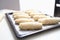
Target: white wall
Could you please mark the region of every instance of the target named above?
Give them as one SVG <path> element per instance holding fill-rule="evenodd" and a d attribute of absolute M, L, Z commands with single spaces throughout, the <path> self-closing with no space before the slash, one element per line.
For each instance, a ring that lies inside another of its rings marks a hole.
<path fill-rule="evenodd" d="M 16 10 L 20 10 L 19 1 L 20 0 L 0 0 L 0 9 L 9 9 Z"/>
<path fill-rule="evenodd" d="M 30 9 L 40 10 L 42 12 L 46 14 L 48 14 L 52 16 L 53 16 L 55 3 L 55 0 L 20 0 L 20 2 L 21 10 L 25 10 Z"/>
<path fill-rule="evenodd" d="M 20 10 L 25 10 L 30 9 L 39 10 L 44 13 L 47 14 L 51 15 L 52 16 L 53 16 L 54 10 L 54 8 L 55 0 L 0 0 L 0 9 L 9 9 L 18 10 L 22 9 Z M 20 2 L 20 3 L 19 4 L 19 2 Z"/>

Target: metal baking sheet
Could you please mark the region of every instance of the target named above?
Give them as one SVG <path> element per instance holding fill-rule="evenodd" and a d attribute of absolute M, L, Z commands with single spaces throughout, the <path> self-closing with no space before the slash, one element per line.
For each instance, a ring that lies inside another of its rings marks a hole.
<path fill-rule="evenodd" d="M 16 24 L 15 23 L 14 19 L 12 14 L 14 13 L 6 13 L 6 18 L 7 18 L 9 23 L 13 29 L 15 33 L 16 37 L 21 38 L 27 37 L 28 36 L 34 34 L 45 31 L 46 30 L 58 27 L 60 26 L 60 24 L 51 25 L 47 25 L 43 26 L 43 28 L 39 30 L 34 30 L 26 31 L 20 30 L 19 26 Z"/>

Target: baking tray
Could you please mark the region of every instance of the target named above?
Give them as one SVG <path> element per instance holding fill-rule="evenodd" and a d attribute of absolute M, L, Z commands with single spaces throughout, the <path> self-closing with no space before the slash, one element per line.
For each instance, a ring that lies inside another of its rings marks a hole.
<path fill-rule="evenodd" d="M 50 29 L 56 28 L 60 26 L 60 24 L 51 25 L 47 25 L 43 26 L 43 28 L 39 30 L 34 30 L 26 31 L 20 30 L 17 24 L 16 25 L 12 14 L 14 13 L 12 12 L 10 13 L 6 13 L 6 17 L 8 21 L 11 26 L 11 27 L 13 30 L 17 38 L 22 38 L 27 37 L 31 35 L 39 33 Z"/>

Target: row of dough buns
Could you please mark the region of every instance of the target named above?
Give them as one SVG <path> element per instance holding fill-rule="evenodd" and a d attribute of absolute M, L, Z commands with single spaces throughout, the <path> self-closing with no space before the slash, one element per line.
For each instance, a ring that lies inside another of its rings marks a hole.
<path fill-rule="evenodd" d="M 52 17 L 46 15 L 42 13 L 37 12 L 39 13 L 34 12 L 36 11 L 30 10 L 28 10 L 24 12 L 16 12 L 13 14 L 14 20 L 15 18 L 15 23 L 17 23 L 18 24 L 20 29 L 25 30 L 33 30 L 38 29 L 42 29 L 43 24 L 44 25 L 54 24 L 58 24 L 56 23 L 60 22 L 60 18 Z"/>
<path fill-rule="evenodd" d="M 26 15 L 28 13 L 22 13 L 21 15 L 21 12 L 16 12 L 13 14 L 14 20 L 15 18 L 15 23 L 17 23 L 18 24 L 20 29 L 25 30 L 33 30 L 38 29 L 42 29 L 42 23 L 36 22 L 35 21 L 32 17 L 31 19 L 31 16 L 28 15 L 30 14 Z"/>

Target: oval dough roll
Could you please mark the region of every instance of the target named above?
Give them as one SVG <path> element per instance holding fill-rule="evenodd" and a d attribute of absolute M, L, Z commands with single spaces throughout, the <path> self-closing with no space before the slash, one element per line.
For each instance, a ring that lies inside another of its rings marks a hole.
<path fill-rule="evenodd" d="M 49 24 L 47 25 L 52 24 L 57 24 L 58 22 L 58 20 L 54 18 L 44 18 L 42 19 L 38 19 L 38 23 L 39 22 L 45 25 L 45 24 Z"/>
<path fill-rule="evenodd" d="M 34 15 L 43 16 L 47 16 L 45 14 L 39 13 L 30 13 L 30 16 L 33 17 Z"/>
<path fill-rule="evenodd" d="M 13 19 L 24 18 L 30 18 L 30 16 L 28 15 L 17 15 L 13 17 L 15 18 Z"/>
<path fill-rule="evenodd" d="M 36 15 L 32 17 L 34 18 L 33 19 L 36 21 L 39 19 L 45 18 L 49 18 L 51 17 L 42 15 L 38 16 L 40 15 Z"/>
<path fill-rule="evenodd" d="M 60 17 L 52 17 L 55 19 L 60 22 Z"/>
<path fill-rule="evenodd" d="M 30 15 L 30 13 L 34 13 L 34 10 L 33 10 L 29 9 L 31 10 L 26 10 L 25 13 L 28 13 L 26 14 Z"/>
<path fill-rule="evenodd" d="M 27 13 L 20 11 L 16 11 L 18 12 L 13 12 L 13 16 L 18 15 L 25 14 Z"/>
<path fill-rule="evenodd" d="M 16 19 L 15 22 L 19 24 L 19 23 L 26 22 L 34 22 L 34 19 L 30 18 L 18 18 L 20 19 Z"/>
<path fill-rule="evenodd" d="M 25 23 L 20 23 L 19 25 L 20 29 L 25 30 L 33 30 L 38 29 L 42 29 L 42 23 L 36 22 L 23 22 Z"/>

